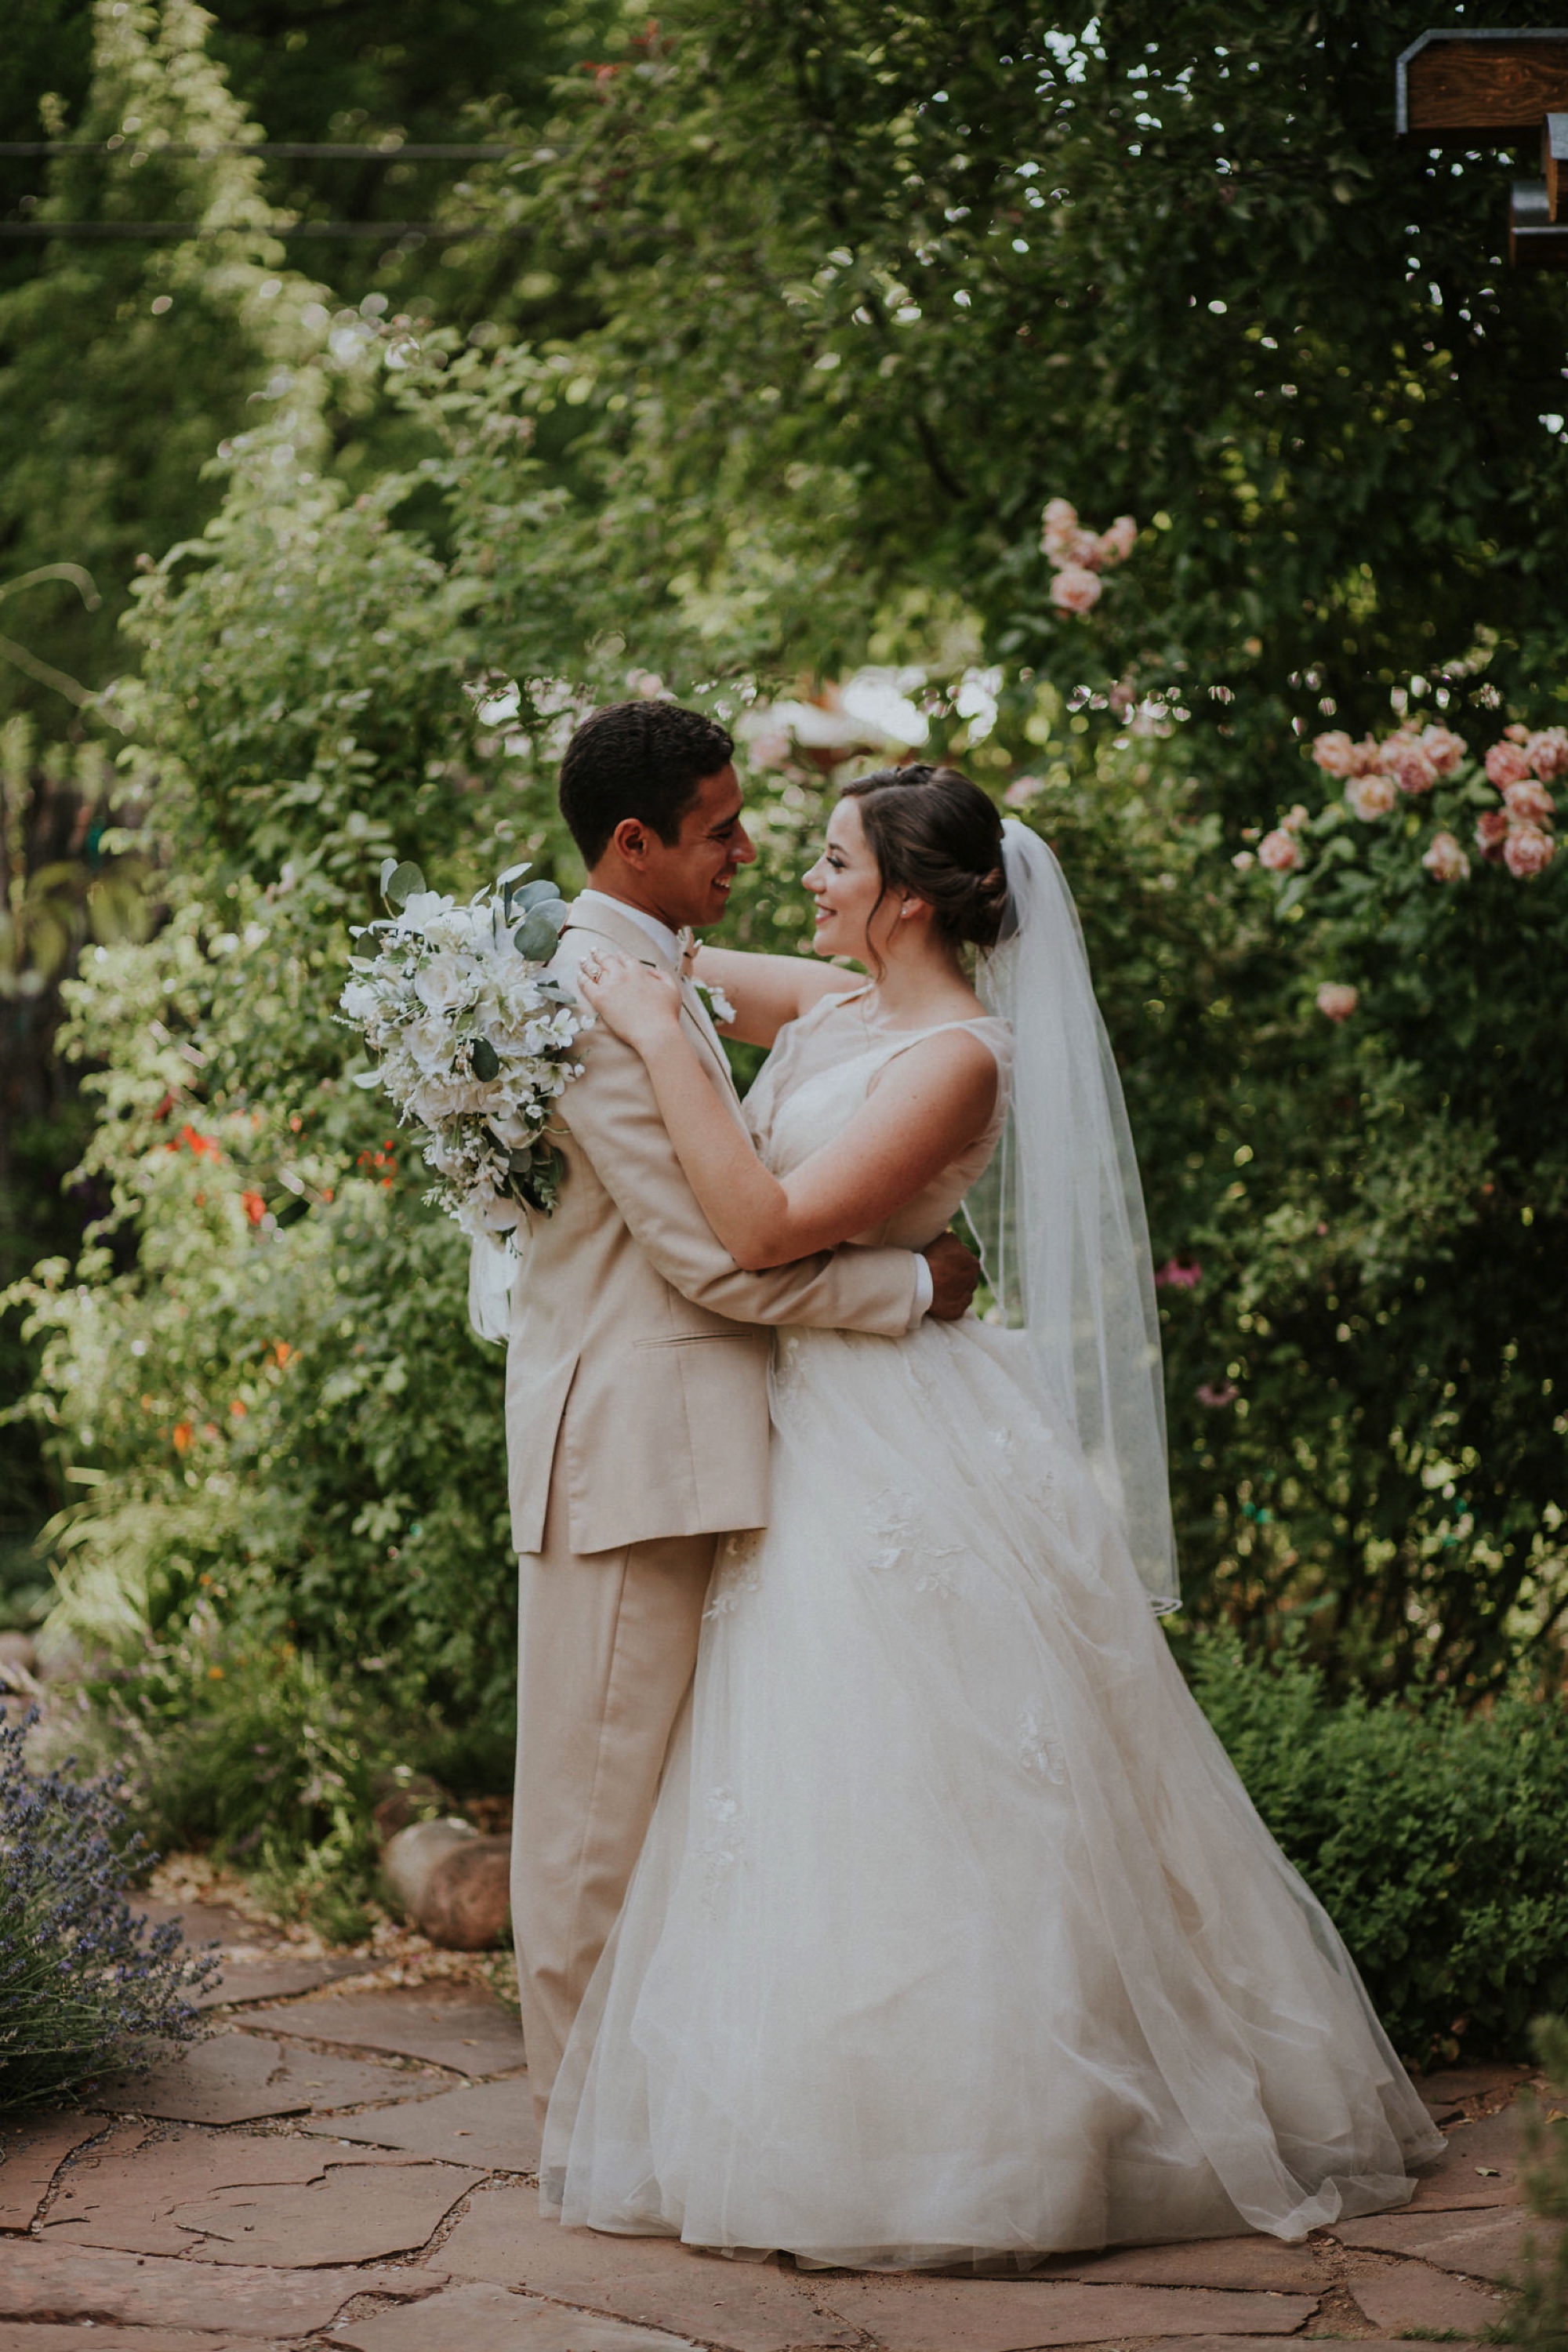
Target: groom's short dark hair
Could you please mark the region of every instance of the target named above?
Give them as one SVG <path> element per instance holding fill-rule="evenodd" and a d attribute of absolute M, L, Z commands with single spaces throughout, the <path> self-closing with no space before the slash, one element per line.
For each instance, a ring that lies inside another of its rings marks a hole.
<path fill-rule="evenodd" d="M 733 740 L 720 724 L 700 713 L 666 700 L 641 698 L 595 710 L 579 725 L 569 741 L 560 768 L 558 792 L 560 810 L 586 865 L 592 869 L 602 856 L 618 824 L 632 817 L 647 825 L 667 846 L 678 841 L 682 817 L 696 799 L 699 783 L 724 768 L 732 758 Z"/>

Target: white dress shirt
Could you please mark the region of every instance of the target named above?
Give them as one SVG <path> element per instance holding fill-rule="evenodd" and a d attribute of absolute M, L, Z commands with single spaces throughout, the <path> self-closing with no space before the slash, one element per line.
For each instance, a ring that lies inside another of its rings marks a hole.
<path fill-rule="evenodd" d="M 660 949 L 679 973 L 682 960 L 682 943 L 678 934 L 659 919 L 633 904 L 591 887 L 581 889 L 574 905 L 580 908 L 606 909 L 633 924 Z M 916 1286 L 910 1325 L 911 1331 L 923 1320 L 934 1300 L 934 1282 L 930 1264 L 923 1255 L 917 1255 Z"/>

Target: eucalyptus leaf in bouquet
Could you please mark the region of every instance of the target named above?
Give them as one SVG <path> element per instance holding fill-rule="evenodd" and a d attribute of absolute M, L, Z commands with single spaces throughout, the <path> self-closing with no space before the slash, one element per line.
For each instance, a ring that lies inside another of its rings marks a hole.
<path fill-rule="evenodd" d="M 353 934 L 374 943 L 374 953 L 351 957 L 353 975 L 340 997 L 340 1016 L 379 1058 L 376 1067 L 355 1076 L 355 1085 L 385 1090 L 403 1121 L 426 1130 L 423 1157 L 437 1178 L 426 1198 L 452 1216 L 471 1238 L 506 1234 L 534 1210 L 550 1214 L 557 1198 L 564 1160 L 547 1132 L 553 1104 L 580 1069 L 576 1040 L 594 1019 L 546 970 L 568 910 L 553 882 L 525 879 L 527 866 L 510 867 L 465 906 L 427 888 L 417 866 L 388 858 L 381 870 L 381 892 L 392 913 Z"/>

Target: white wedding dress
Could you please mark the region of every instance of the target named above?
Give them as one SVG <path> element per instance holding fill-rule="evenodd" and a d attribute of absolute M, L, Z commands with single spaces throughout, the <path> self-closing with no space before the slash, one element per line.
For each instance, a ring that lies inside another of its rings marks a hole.
<path fill-rule="evenodd" d="M 970 1319 L 924 1323 L 902 1340 L 802 1328 L 778 1335 L 771 1526 L 722 1542 L 691 1700 L 617 1932 L 595 1977 L 548 2113 L 542 2175 L 545 2209 L 571 2223 L 855 2266 L 1028 2263 L 1048 2252 L 1259 2230 L 1296 2241 L 1320 2223 L 1404 2202 L 1441 2141 L 1394 2054 L 1331 1921 L 1274 1843 L 1182 1679 L 1120 1534 L 1030 1370 L 1021 1335 Z M 830 1000 L 785 1031 L 747 1103 L 759 1150 L 785 1172 L 842 1131 L 910 1035 L 875 1032 L 858 1001 Z M 991 1134 L 870 1240 L 920 1244 L 942 1230 L 990 1154 Z M 1009 1032 L 990 1017 L 972 1024 L 1009 1070 Z"/>

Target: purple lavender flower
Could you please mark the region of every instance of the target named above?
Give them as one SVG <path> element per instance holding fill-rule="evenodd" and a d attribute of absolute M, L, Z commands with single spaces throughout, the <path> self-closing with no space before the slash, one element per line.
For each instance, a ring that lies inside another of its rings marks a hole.
<path fill-rule="evenodd" d="M 72 1780 L 68 1765 L 41 1776 L 29 1773 L 23 1759 L 26 1733 L 37 1719 L 36 1710 L 19 1722 L 0 1721 L 0 2111 L 79 2096 L 107 2074 L 142 2071 L 195 2039 L 201 2028 L 194 1997 L 216 1979 L 216 1957 L 186 1951 L 176 1922 L 153 1927 L 132 1912 L 123 1885 L 153 1860 L 139 1834 L 128 1831 L 120 1777 Z"/>

